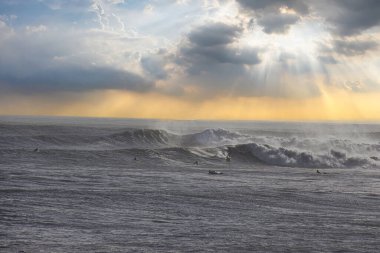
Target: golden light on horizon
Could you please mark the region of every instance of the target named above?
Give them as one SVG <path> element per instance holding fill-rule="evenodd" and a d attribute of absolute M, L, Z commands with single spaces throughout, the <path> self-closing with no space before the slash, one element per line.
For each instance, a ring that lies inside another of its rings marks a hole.
<path fill-rule="evenodd" d="M 71 116 L 110 117 L 143 118 L 194 120 L 271 120 L 292 121 L 303 120 L 307 121 L 330 120 L 368 121 L 375 120 L 380 120 L 380 93 L 356 93 L 348 91 L 325 87 L 322 91 L 322 95 L 318 97 L 301 99 L 260 97 L 217 97 L 201 101 L 196 101 L 184 98 L 173 97 L 161 94 L 149 93 L 144 94 L 113 90 L 92 92 L 70 101 L 65 100 L 59 101 L 42 97 L 13 97 L 18 101 L 19 107 L 13 108 L 12 114 Z M 0 114 L 7 114 L 7 107 L 0 104 Z"/>

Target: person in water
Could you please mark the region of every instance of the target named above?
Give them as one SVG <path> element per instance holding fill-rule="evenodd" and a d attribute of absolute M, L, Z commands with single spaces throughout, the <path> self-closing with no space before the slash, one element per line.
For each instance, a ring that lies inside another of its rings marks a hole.
<path fill-rule="evenodd" d="M 209 170 L 208 173 L 212 175 L 220 175 L 224 173 L 222 172 L 213 170 Z"/>
<path fill-rule="evenodd" d="M 196 161 L 192 164 L 197 165 L 199 165 L 199 163 L 200 162 Z"/>
<path fill-rule="evenodd" d="M 321 174 L 321 172 L 317 169 L 316 173 Z"/>

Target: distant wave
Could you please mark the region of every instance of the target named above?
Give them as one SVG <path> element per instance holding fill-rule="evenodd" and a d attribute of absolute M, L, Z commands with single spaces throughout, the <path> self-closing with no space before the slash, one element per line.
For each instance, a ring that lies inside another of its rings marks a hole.
<path fill-rule="evenodd" d="M 220 129 L 207 129 L 201 132 L 192 134 L 184 135 L 181 138 L 181 144 L 184 146 L 217 146 L 230 144 L 235 143 L 239 143 L 239 141 L 244 141 L 242 140 L 249 137 L 238 133 L 219 128 Z"/>
<path fill-rule="evenodd" d="M 108 140 L 115 142 L 123 143 L 131 145 L 142 145 L 146 144 L 153 145 L 168 145 L 177 143 L 178 136 L 174 134 L 171 134 L 166 131 L 162 130 L 146 129 L 130 129 L 119 133 L 113 134 L 109 136 Z"/>
<path fill-rule="evenodd" d="M 261 163 L 271 165 L 287 167 L 324 168 L 337 168 L 361 166 L 380 166 L 380 143 L 369 139 L 348 139 L 335 137 L 315 136 L 310 137 L 304 134 L 298 137 L 290 136 L 244 134 L 224 129 L 207 129 L 201 132 L 181 135 L 158 129 L 144 129 L 134 128 L 119 130 L 85 129 L 79 128 L 63 129 L 54 127 L 50 128 L 45 127 L 38 132 L 38 128 L 26 129 L 24 134 L 21 128 L 13 134 L 9 129 L 3 127 L 7 134 L 0 135 L 0 149 L 4 150 L 13 149 L 31 149 L 80 150 L 85 151 L 98 150 L 134 150 L 138 149 L 145 150 L 157 150 L 152 153 L 155 157 L 186 160 L 190 159 L 216 159 L 223 160 L 228 154 L 232 156 L 233 162 Z"/>

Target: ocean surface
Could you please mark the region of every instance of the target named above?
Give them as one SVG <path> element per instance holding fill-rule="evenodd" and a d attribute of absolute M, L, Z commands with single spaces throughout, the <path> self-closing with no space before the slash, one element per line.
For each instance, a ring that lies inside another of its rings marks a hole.
<path fill-rule="evenodd" d="M 380 252 L 380 124 L 255 122 L 170 121 L 55 117 L 2 117 L 0 119 L 0 252 Z M 209 174 L 210 169 L 214 172 L 224 174 Z"/>

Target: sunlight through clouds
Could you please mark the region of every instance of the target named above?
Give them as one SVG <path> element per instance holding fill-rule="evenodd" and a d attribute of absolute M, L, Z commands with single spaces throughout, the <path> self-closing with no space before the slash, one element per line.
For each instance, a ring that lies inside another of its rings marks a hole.
<path fill-rule="evenodd" d="M 200 0 L 152 0 L 137 1 L 133 0 L 37 1 L 9 1 L 0 2 L 0 89 L 3 108 L 10 108 L 5 103 L 12 97 L 25 101 L 35 101 L 37 95 L 43 102 L 45 97 L 61 98 L 59 105 L 45 114 L 61 114 L 57 108 L 85 106 L 90 94 L 96 93 L 108 106 L 112 100 L 125 98 L 114 94 L 129 94 L 128 102 L 134 97 L 143 100 L 138 106 L 146 108 L 156 103 L 168 103 L 183 110 L 174 116 L 152 113 L 152 117 L 195 118 L 208 114 L 206 103 L 222 109 L 222 103 L 233 103 L 234 99 L 245 102 L 240 105 L 262 101 L 261 110 L 268 110 L 268 118 L 297 118 L 301 119 L 380 118 L 365 100 L 372 101 L 380 91 L 379 57 L 380 19 L 376 14 L 380 7 L 379 2 L 370 0 L 354 1 L 324 1 Z M 114 111 L 110 108 L 109 115 L 140 117 L 128 109 L 130 105 L 121 102 L 114 102 L 121 107 Z M 244 119 L 266 118 L 250 112 L 250 107 L 246 107 L 247 112 L 238 106 L 229 105 L 240 112 L 238 118 Z M 311 115 L 307 115 L 294 105 L 299 102 L 318 106 L 321 111 L 311 110 Z M 268 109 L 270 103 L 284 106 L 284 112 L 277 114 Z M 233 117 L 226 108 L 217 118 Z M 344 100 L 351 112 L 347 114 L 340 106 Z M 30 103 L 31 110 L 37 114 L 41 108 Z M 107 110 L 92 106 L 103 112 L 93 112 L 107 117 Z M 79 110 L 82 116 L 88 114 L 90 110 Z M 188 110 L 192 106 L 196 106 L 200 112 Z M 64 114 L 71 114 L 74 110 L 64 110 Z M 141 117 L 150 116 L 141 110 Z M 22 113 L 15 107 L 11 112 Z M 0 113 L 9 112 L 0 108 Z"/>

